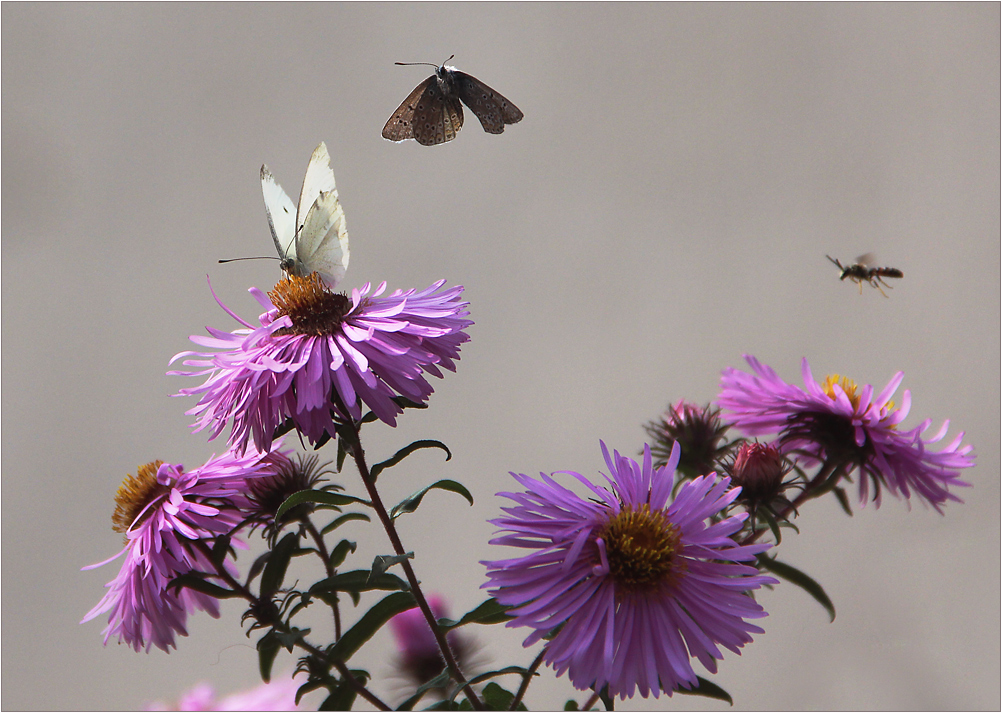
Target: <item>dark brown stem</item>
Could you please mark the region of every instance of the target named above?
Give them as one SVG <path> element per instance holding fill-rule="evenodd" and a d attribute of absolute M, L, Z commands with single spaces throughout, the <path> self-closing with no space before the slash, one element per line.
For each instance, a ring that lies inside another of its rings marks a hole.
<path fill-rule="evenodd" d="M 544 647 L 537 656 L 529 668 L 509 708 L 510 711 L 516 711 L 528 688 L 532 678 L 541 665 L 546 653 L 546 648 Z"/>
<path fill-rule="evenodd" d="M 435 617 L 423 594 L 409 559 L 405 559 L 400 562 L 418 606 L 430 627 L 451 677 L 458 683 L 463 683 L 462 689 L 475 710 L 483 710 L 484 706 L 468 683 L 452 653 L 444 634 L 438 625 Z M 358 424 L 349 416 L 344 422 L 352 441 L 348 445 L 368 493 L 372 504 L 390 540 L 395 553 L 401 556 L 406 554 L 395 527 L 381 499 L 369 470 L 361 443 Z M 336 389 L 332 392 L 340 414 L 349 413 Z"/>
<path fill-rule="evenodd" d="M 589 711 L 596 703 L 599 700 L 600 696 L 598 692 L 593 692 L 589 699 L 585 703 L 582 707 L 582 711 Z"/>

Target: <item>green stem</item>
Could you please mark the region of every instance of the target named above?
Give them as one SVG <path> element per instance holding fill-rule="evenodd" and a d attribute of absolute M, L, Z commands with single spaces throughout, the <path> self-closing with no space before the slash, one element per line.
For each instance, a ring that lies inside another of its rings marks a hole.
<path fill-rule="evenodd" d="M 317 546 L 319 555 L 324 563 L 325 569 L 329 578 L 334 576 L 335 570 L 330 562 L 330 556 L 323 538 L 309 518 L 305 518 L 301 521 Z M 337 604 L 338 602 L 337 594 L 335 593 L 335 602 L 330 605 L 333 613 L 335 636 L 336 642 L 341 636 L 340 610 Z"/>
<path fill-rule="evenodd" d="M 430 627 L 451 677 L 457 682 L 463 683 L 462 689 L 475 710 L 484 710 L 484 705 L 468 683 L 452 653 L 444 634 L 438 625 L 436 619 L 421 590 L 419 582 L 408 558 L 400 562 L 418 606 Z M 349 416 L 344 422 L 352 441 L 348 445 L 374 508 L 390 540 L 396 554 L 402 556 L 406 553 L 395 527 L 381 499 L 370 473 L 361 443 L 358 424 Z M 339 412 L 346 415 L 349 413 L 336 389 L 332 390 Z"/>

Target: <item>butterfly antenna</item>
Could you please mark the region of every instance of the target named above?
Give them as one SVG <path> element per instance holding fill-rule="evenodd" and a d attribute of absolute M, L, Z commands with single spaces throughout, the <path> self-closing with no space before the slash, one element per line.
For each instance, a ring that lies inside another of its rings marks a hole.
<path fill-rule="evenodd" d="M 258 256 L 256 257 L 244 257 L 232 259 L 222 259 L 218 260 L 218 263 L 226 263 L 230 262 L 246 260 L 265 259 L 280 259 L 275 256 Z"/>

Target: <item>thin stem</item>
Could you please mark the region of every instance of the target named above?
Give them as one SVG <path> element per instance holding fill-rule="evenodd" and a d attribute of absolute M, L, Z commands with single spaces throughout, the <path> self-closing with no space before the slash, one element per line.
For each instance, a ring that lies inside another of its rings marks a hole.
<path fill-rule="evenodd" d="M 598 701 L 600 697 L 599 692 L 593 692 L 592 694 L 582 707 L 582 711 L 589 711 Z"/>
<path fill-rule="evenodd" d="M 509 708 L 510 711 L 516 711 L 524 696 L 535 673 L 539 668 L 543 661 L 546 651 L 546 647 L 544 647 L 531 664 Z"/>
<path fill-rule="evenodd" d="M 444 634 L 438 625 L 436 619 L 421 590 L 419 581 L 416 576 L 409 559 L 403 559 L 401 564 L 416 602 L 432 631 L 451 677 L 458 683 L 463 683 L 462 689 L 475 710 L 483 710 L 484 706 L 468 683 L 452 653 Z M 349 416 L 344 422 L 351 437 L 350 450 L 371 500 L 372 505 L 385 529 L 396 554 L 405 555 L 405 551 L 395 527 L 381 499 L 366 463 L 359 433 L 358 424 Z M 339 412 L 346 415 L 349 413 L 340 395 L 335 388 L 332 390 Z"/>
<path fill-rule="evenodd" d="M 353 676 L 343 661 L 329 656 L 329 655 L 298 637 L 295 644 L 336 668 L 346 682 L 359 694 L 381 710 L 389 711 L 393 709 L 381 700 Z M 220 564 L 216 566 L 216 573 L 231 587 L 252 603 L 258 600 L 250 590 L 234 578 Z M 202 540 L 194 541 L 195 546 L 208 556 L 212 552 Z M 285 623 L 267 623 L 273 630 L 288 631 L 284 628 Z"/>
<path fill-rule="evenodd" d="M 323 538 L 310 519 L 305 517 L 302 522 L 317 546 L 319 555 L 324 563 L 325 569 L 329 578 L 334 576 L 335 570 L 330 561 L 330 556 Z M 339 600 L 335 592 L 335 602 L 330 605 L 333 613 L 335 636 L 335 640 L 340 639 L 341 635 L 340 609 L 337 604 Z"/>
<path fill-rule="evenodd" d="M 322 661 L 327 662 L 334 666 L 345 681 L 360 695 L 379 709 L 385 711 L 391 711 L 392 708 L 371 692 L 352 675 L 346 664 L 339 659 L 331 657 L 326 653 L 314 646 L 307 643 L 300 638 L 296 640 L 297 645 Z"/>

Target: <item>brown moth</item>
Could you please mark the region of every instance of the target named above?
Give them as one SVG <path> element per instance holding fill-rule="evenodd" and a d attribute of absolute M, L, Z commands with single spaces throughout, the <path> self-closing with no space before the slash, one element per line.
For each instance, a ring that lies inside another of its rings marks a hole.
<path fill-rule="evenodd" d="M 463 124 L 463 112 L 460 100 L 476 115 L 485 131 L 494 134 L 502 134 L 505 125 L 519 122 L 525 116 L 515 105 L 493 89 L 472 76 L 447 65 L 436 66 L 429 63 L 401 63 L 397 65 L 424 64 L 435 67 L 435 73 L 419 84 L 390 117 L 382 132 L 383 138 L 396 142 L 412 139 L 427 147 L 453 140 Z"/>

